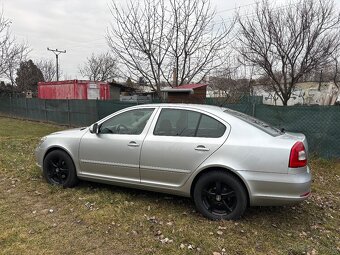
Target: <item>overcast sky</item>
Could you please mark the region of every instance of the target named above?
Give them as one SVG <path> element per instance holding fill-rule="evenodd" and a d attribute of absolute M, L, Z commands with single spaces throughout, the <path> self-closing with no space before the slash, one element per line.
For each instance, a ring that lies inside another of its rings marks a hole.
<path fill-rule="evenodd" d="M 13 33 L 19 41 L 26 41 L 30 46 L 32 50 L 29 57 L 34 60 L 43 58 L 56 60 L 52 52 L 47 51 L 47 47 L 68 51 L 60 56 L 60 65 L 63 72 L 61 79 L 80 79 L 84 78 L 78 73 L 78 67 L 94 52 L 96 53 L 108 51 L 108 47 L 105 38 L 106 30 L 109 26 L 111 18 L 109 7 L 111 0 L 0 0 L 6 18 L 12 20 L 12 29 Z M 212 6 L 216 8 L 217 14 L 220 18 L 227 19 L 232 17 L 235 11 L 233 8 L 240 7 L 241 11 L 248 11 L 254 8 L 254 0 L 211 0 Z M 289 1 L 277 0 L 277 3 L 283 5 Z M 124 4 L 125 0 L 115 0 Z M 337 5 L 339 6 L 340 0 L 336 0 Z"/>

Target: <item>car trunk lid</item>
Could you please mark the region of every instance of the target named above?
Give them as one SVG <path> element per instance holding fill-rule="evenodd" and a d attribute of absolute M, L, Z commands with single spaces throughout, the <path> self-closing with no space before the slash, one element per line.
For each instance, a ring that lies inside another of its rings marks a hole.
<path fill-rule="evenodd" d="M 285 139 L 289 139 L 296 142 L 299 141 L 303 143 L 308 157 L 308 144 L 307 139 L 305 135 L 301 133 L 287 132 L 286 132 L 279 138 Z"/>

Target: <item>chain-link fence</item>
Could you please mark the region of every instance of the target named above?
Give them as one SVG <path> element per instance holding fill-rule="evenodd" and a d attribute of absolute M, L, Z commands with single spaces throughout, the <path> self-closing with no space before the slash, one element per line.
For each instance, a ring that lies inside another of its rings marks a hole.
<path fill-rule="evenodd" d="M 72 126 L 86 126 L 114 112 L 127 107 L 135 105 L 135 103 L 131 103 L 112 101 L 88 100 L 46 100 L 34 98 L 30 99 L 24 98 L 14 98 L 2 97 L 0 100 L 0 113 L 3 115 L 23 118 L 25 119 L 36 120 L 55 123 Z"/>
<path fill-rule="evenodd" d="M 256 117 L 279 128 L 283 128 L 288 131 L 304 133 L 308 138 L 310 152 L 317 154 L 323 157 L 340 157 L 340 106 L 290 106 L 288 107 L 264 105 L 249 101 L 239 104 L 228 104 L 224 106 Z M 35 98 L 31 99 L 19 98 L 6 98 L 0 98 L 0 114 L 3 115 L 55 123 L 73 126 L 86 126 L 118 110 L 131 106 L 136 105 L 136 103 L 113 101 L 85 100 L 43 100 Z"/>
<path fill-rule="evenodd" d="M 283 128 L 288 131 L 304 133 L 307 137 L 309 145 L 310 151 L 318 154 L 324 157 L 340 157 L 340 106 L 292 106 L 286 107 L 262 105 L 256 105 L 255 114 L 256 117 L 279 128 Z"/>

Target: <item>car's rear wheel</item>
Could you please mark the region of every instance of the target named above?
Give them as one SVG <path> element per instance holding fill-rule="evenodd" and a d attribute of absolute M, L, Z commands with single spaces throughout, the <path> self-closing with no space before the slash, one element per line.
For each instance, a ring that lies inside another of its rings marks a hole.
<path fill-rule="evenodd" d="M 232 220 L 240 218 L 246 210 L 247 204 L 247 194 L 241 182 L 235 176 L 223 171 L 213 171 L 202 175 L 198 180 L 194 188 L 193 197 L 197 210 L 203 214 L 206 217 L 213 220 Z"/>
<path fill-rule="evenodd" d="M 78 179 L 76 174 L 76 170 L 73 161 L 69 155 L 65 152 L 61 150 L 54 150 L 49 152 L 44 159 L 43 164 L 43 174 L 46 180 L 51 184 L 57 185 L 61 185 L 64 187 L 74 187 L 78 183 Z"/>

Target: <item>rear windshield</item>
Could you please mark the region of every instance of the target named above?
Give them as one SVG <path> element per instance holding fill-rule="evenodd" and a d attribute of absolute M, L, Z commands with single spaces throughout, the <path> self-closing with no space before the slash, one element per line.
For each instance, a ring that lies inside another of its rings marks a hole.
<path fill-rule="evenodd" d="M 229 109 L 224 109 L 224 112 L 229 114 L 242 120 L 263 131 L 270 135 L 274 136 L 278 136 L 283 134 L 284 132 L 258 119 L 243 113 L 239 112 Z"/>

